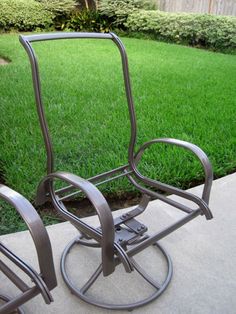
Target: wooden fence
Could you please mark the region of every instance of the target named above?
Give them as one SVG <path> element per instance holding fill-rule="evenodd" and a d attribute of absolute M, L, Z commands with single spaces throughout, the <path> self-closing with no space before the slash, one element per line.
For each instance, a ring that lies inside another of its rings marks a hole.
<path fill-rule="evenodd" d="M 172 12 L 182 12 L 203 13 L 207 13 L 219 15 L 232 15 L 236 16 L 236 0 L 157 0 L 158 6 L 159 9 L 163 11 Z"/>

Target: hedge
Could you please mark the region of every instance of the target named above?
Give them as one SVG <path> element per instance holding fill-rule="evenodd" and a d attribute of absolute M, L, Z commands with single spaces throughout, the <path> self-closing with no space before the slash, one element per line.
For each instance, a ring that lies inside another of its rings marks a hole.
<path fill-rule="evenodd" d="M 154 11 L 139 10 L 129 14 L 127 21 L 125 24 L 129 31 L 147 33 L 155 36 L 155 38 L 178 43 L 182 43 L 191 45 L 204 47 L 218 50 L 227 49 L 236 49 L 236 18 L 228 16 L 219 16 L 204 14 L 167 13 L 156 10 Z"/>
<path fill-rule="evenodd" d="M 28 31 L 33 30 L 37 28 L 48 28 L 53 22 L 53 13 L 45 9 L 42 3 L 37 2 L 33 0 L 1 0 L 0 11 L 0 30 L 4 31 L 8 31 L 14 29 L 21 31 Z"/>
<path fill-rule="evenodd" d="M 113 27 L 123 29 L 128 17 L 130 13 L 138 11 L 142 9 L 145 10 L 154 10 L 156 7 L 156 1 L 154 0 L 100 0 L 99 2 L 98 9 L 101 15 L 108 18 L 111 22 Z"/>
<path fill-rule="evenodd" d="M 34 30 L 38 28 L 43 29 L 47 29 L 50 27 L 56 28 L 55 27 L 58 23 L 60 28 L 62 23 L 69 17 L 70 12 L 73 8 L 75 1 L 73 0 L 7 0 L 1 0 L 0 9 L 0 31 L 8 31 L 13 30 L 26 31 L 30 31 Z"/>
<path fill-rule="evenodd" d="M 211 49 L 224 51 L 236 49 L 236 17 L 224 16 L 219 16 L 203 14 L 169 13 L 156 10 L 150 10 L 154 4 L 154 0 L 100 0 L 99 5 L 99 11 L 81 10 L 74 10 L 76 2 L 75 0 L 1 0 L 0 11 L 0 31 L 8 31 L 12 30 L 25 31 L 30 31 L 38 29 L 55 29 L 64 30 L 62 29 L 81 31 L 98 31 L 105 32 L 111 29 L 126 30 L 130 36 L 135 33 L 146 34 L 156 39 L 202 47 Z"/>

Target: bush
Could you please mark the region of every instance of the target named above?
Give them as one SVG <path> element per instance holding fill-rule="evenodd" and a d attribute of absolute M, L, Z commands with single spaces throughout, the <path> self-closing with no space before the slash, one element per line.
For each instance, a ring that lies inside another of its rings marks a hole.
<path fill-rule="evenodd" d="M 149 10 L 150 9 L 154 9 L 155 7 L 155 1 L 149 0 L 100 0 L 99 4 L 98 9 L 101 14 L 102 15 L 108 17 L 114 27 L 120 28 L 124 28 L 129 14 L 133 12 L 135 12 L 141 9 Z"/>
<path fill-rule="evenodd" d="M 85 31 L 104 32 L 108 32 L 110 28 L 110 23 L 108 19 L 102 16 L 97 12 L 99 11 L 93 10 L 84 9 L 80 11 L 74 11 L 66 25 L 67 29 L 72 29 L 76 31 Z"/>
<path fill-rule="evenodd" d="M 70 14 L 70 13 L 75 6 L 75 1 L 73 0 L 35 0 L 38 2 L 42 4 L 43 4 L 44 8 L 56 15 Z"/>
<path fill-rule="evenodd" d="M 140 11 L 135 11 L 129 14 L 127 21 L 125 24 L 129 31 L 148 33 L 156 36 L 155 38 L 178 43 L 183 43 L 191 45 L 204 47 L 218 50 L 231 49 L 236 49 L 236 18 L 227 16 L 217 16 L 205 14 L 190 14 L 180 13 L 176 14 L 157 11 L 152 11 L 138 10 Z"/>
<path fill-rule="evenodd" d="M 43 5 L 44 9 L 51 13 L 53 17 L 53 25 L 55 29 L 60 29 L 60 30 L 65 28 L 68 21 L 69 19 L 70 21 L 71 15 L 72 13 L 75 8 L 75 1 L 73 0 L 35 0 Z"/>
<path fill-rule="evenodd" d="M 67 22 L 70 18 L 72 12 L 75 6 L 75 0 L 1 0 L 0 11 L 0 31 L 8 31 L 12 29 L 22 31 L 30 31 L 34 30 L 38 28 L 43 29 L 47 29 L 51 27 L 58 29 L 63 29 Z"/>
<path fill-rule="evenodd" d="M 42 28 L 44 29 L 49 27 L 53 22 L 53 13 L 45 9 L 42 3 L 37 2 L 33 0 L 1 0 L 0 11 L 0 31 L 8 31 L 14 29 L 21 31 L 28 31 L 33 30 L 37 28 Z"/>

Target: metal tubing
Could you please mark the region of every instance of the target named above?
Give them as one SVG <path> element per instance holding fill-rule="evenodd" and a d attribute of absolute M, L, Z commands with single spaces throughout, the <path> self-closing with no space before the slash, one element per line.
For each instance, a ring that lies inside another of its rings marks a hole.
<path fill-rule="evenodd" d="M 15 285 L 16 286 L 22 291 L 26 291 L 30 289 L 30 287 L 16 274 L 1 260 L 0 261 L 0 269 Z M 0 245 L 0 252 L 1 250 L 1 243 Z"/>
<path fill-rule="evenodd" d="M 70 221 L 84 236 L 87 240 L 78 239 L 74 240 L 67 246 L 62 255 L 61 266 L 63 278 L 74 294 L 89 303 L 108 309 L 132 309 L 142 306 L 158 297 L 166 288 L 170 281 L 172 274 L 172 265 L 169 257 L 156 241 L 161 239 L 201 214 L 205 215 L 207 219 L 211 219 L 212 215 L 208 205 L 213 176 L 210 162 L 204 152 L 196 146 L 190 143 L 174 139 L 165 138 L 157 139 L 144 143 L 135 154 L 135 149 L 137 133 L 136 124 L 136 118 L 129 74 L 128 61 L 124 45 L 118 37 L 112 33 L 105 34 L 97 33 L 54 33 L 36 35 L 20 36 L 20 40 L 28 55 L 31 63 L 32 75 L 37 109 L 47 154 L 47 170 L 48 176 L 42 180 L 38 188 L 37 199 L 38 204 L 43 204 L 49 196 L 54 206 L 66 220 Z M 128 150 L 128 164 L 85 180 L 72 174 L 61 172 L 53 172 L 53 150 L 46 119 L 42 99 L 39 72 L 36 56 L 31 43 L 48 40 L 75 39 L 75 38 L 108 39 L 113 41 L 118 48 L 121 56 L 123 75 L 130 120 L 130 140 Z M 180 146 L 193 152 L 199 159 L 204 169 L 205 175 L 205 184 L 201 198 L 177 188 L 143 176 L 137 168 L 138 162 L 146 148 L 155 143 L 165 143 Z M 139 302 L 128 304 L 107 304 L 101 303 L 85 295 L 86 292 L 96 280 L 102 269 L 105 276 L 111 274 L 119 263 L 123 263 L 126 271 L 130 272 L 135 268 L 157 291 L 149 297 Z M 128 213 L 131 217 L 123 219 L 119 217 L 113 220 L 108 204 L 96 186 L 121 178 L 126 176 L 136 188 L 146 195 L 138 207 Z M 133 217 L 142 213 L 145 209 L 150 199 L 148 196 L 153 196 L 187 213 L 185 217 L 150 237 L 144 235 L 142 239 L 137 240 L 139 233 L 132 226 L 140 225 Z M 101 246 L 102 256 L 102 263 L 95 272 L 81 289 L 76 289 L 68 277 L 65 270 L 66 258 L 69 251 L 76 243 L 93 247 Z M 132 264 L 132 257 L 150 245 L 155 245 L 161 250 L 168 264 L 168 271 L 165 282 L 161 286 L 151 278 L 134 261 Z M 67 210 L 62 200 L 68 200 L 80 192 L 84 193 L 92 203 L 97 212 L 101 227 L 96 229 L 87 224 Z M 121 244 L 115 240 L 115 226 L 125 224 L 126 231 L 135 234 L 129 238 L 133 245 L 127 250 L 128 242 Z M 190 208 L 179 202 L 151 190 L 152 187 L 176 195 L 192 202 L 198 206 L 196 210 Z M 60 179 L 70 185 L 55 191 L 54 184 L 54 179 Z M 89 243 L 88 238 L 98 241 Z M 63 197 L 62 193 L 73 192 Z M 139 180 L 142 184 L 137 183 L 135 178 Z M 141 186 L 146 184 L 149 188 Z M 73 189 L 80 191 L 74 193 Z"/>
<path fill-rule="evenodd" d="M 95 186 L 99 186 L 106 183 L 113 181 L 113 180 L 121 178 L 130 174 L 134 172 L 132 171 L 128 171 L 125 173 L 123 173 L 114 177 L 112 177 L 108 179 L 94 184 Z M 72 193 L 68 195 L 66 195 L 64 196 L 59 198 L 60 201 L 70 200 L 71 199 L 75 196 L 82 193 L 82 191 L 77 191 Z M 91 180 L 87 180 L 90 181 L 91 183 Z"/>
<path fill-rule="evenodd" d="M 124 45 L 123 44 L 118 36 L 117 36 L 113 33 L 111 33 L 114 42 L 117 46 L 120 52 L 121 56 L 123 71 L 124 82 L 125 84 L 126 96 L 128 105 L 130 120 L 131 126 L 131 130 L 129 147 L 128 152 L 129 164 L 131 165 L 133 164 L 129 161 L 132 161 L 134 157 L 134 150 L 136 142 L 137 134 L 136 116 L 134 106 L 134 102 L 131 89 L 131 84 L 130 80 L 129 71 L 128 60 Z"/>
<path fill-rule="evenodd" d="M 90 278 L 86 283 L 80 290 L 82 294 L 85 294 L 88 290 L 93 284 L 102 272 L 102 265 L 101 263 Z"/>
<path fill-rule="evenodd" d="M 52 256 L 51 245 L 47 232 L 38 214 L 29 202 L 22 196 L 13 190 L 1 184 L 0 185 L 0 198 L 4 200 L 15 208 L 27 225 L 35 245 L 38 258 L 38 262 L 40 270 L 39 274 L 30 266 L 12 252 L 2 243 L 0 243 L 0 252 L 4 254 L 8 259 L 25 273 L 31 279 L 34 285 L 31 289 L 28 285 L 4 263 L 0 260 L 0 268 L 3 272 L 23 293 L 13 299 L 7 301 L 7 303 L 0 307 L 0 312 L 5 314 L 10 313 L 28 300 L 40 293 L 47 304 L 53 301 L 50 291 L 57 285 L 55 273 Z M 20 309 L 18 313 L 23 313 Z"/>
<path fill-rule="evenodd" d="M 193 210 L 182 204 L 177 202 L 161 194 L 146 188 L 137 183 L 130 175 L 129 178 L 129 179 L 132 184 L 139 190 L 143 193 L 150 195 L 150 196 L 160 200 L 168 204 L 181 210 L 186 213 L 191 213 Z"/>
<path fill-rule="evenodd" d="M 18 296 L 4 304 L 0 307 L 0 314 L 10 314 L 21 305 L 25 303 L 34 297 L 39 293 L 37 287 L 33 286 L 30 290 L 24 292 Z"/>
<path fill-rule="evenodd" d="M 89 234 L 89 230 L 94 231 L 95 234 L 97 231 L 100 236 L 102 248 L 103 272 L 104 276 L 108 276 L 110 274 L 114 271 L 114 233 L 115 235 L 114 227 L 113 218 L 108 204 L 100 191 L 90 182 L 73 174 L 64 172 L 55 172 L 57 173 L 50 174 L 42 180 L 38 190 L 38 195 L 44 196 L 45 194 L 46 185 L 50 182 L 51 190 L 50 192 L 54 205 L 58 207 L 61 212 L 62 210 L 61 203 L 56 196 L 52 186 L 52 181 L 57 178 L 75 186 L 75 188 L 83 191 L 93 205 L 98 215 L 100 221 L 102 233 L 100 234 L 97 230 L 86 228 L 85 223 L 83 232 Z M 70 218 L 69 213 L 65 213 L 69 219 Z M 80 220 L 80 226 L 82 226 L 82 222 Z"/>
<path fill-rule="evenodd" d="M 142 242 L 131 248 L 126 252 L 129 257 L 131 257 L 140 252 L 149 246 L 153 244 L 166 236 L 172 232 L 176 230 L 188 222 L 195 218 L 201 214 L 201 211 L 199 210 L 195 210 L 195 211 L 189 214 L 188 215 L 177 222 L 164 229 L 161 231 L 146 239 Z"/>
<path fill-rule="evenodd" d="M 22 260 L 13 253 L 5 246 L 1 243 L 1 244 L 0 248 L 2 253 L 8 258 L 26 274 L 30 277 L 37 287 L 38 291 L 38 293 L 41 293 L 44 299 L 46 304 L 50 304 L 53 300 L 49 290 L 42 278 L 35 270 Z M 46 279 L 45 277 L 44 280 Z"/>
<path fill-rule="evenodd" d="M 36 250 L 40 269 L 40 272 L 44 275 L 44 279 L 46 284 L 51 291 L 56 285 L 56 278 L 50 241 L 48 234 L 38 214 L 30 202 L 21 195 L 20 194 L 4 185 L 0 184 L 0 197 L 13 206 L 21 216 L 27 225 L 35 245 Z"/>
<path fill-rule="evenodd" d="M 150 284 L 155 288 L 158 289 L 162 288 L 161 287 L 160 283 L 159 283 L 155 280 L 153 280 L 141 266 L 132 258 L 131 259 L 133 266 L 140 275 Z"/>
<path fill-rule="evenodd" d="M 62 39 L 79 39 L 77 38 L 83 39 L 81 38 L 88 39 L 111 39 L 113 38 L 110 33 L 98 33 L 78 32 L 58 32 L 56 33 L 47 33 L 43 34 L 27 35 L 20 35 L 20 39 L 21 39 L 25 42 L 34 42 L 51 40 Z"/>
<path fill-rule="evenodd" d="M 0 295 L 0 300 L 5 301 L 3 302 L 7 302 L 11 301 L 11 298 L 7 297 L 9 296 L 4 295 Z M 15 314 L 24 314 L 25 313 L 23 309 L 22 309 L 19 305 L 15 311 L 18 312 Z"/>
<path fill-rule="evenodd" d="M 31 65 L 32 71 L 32 76 L 35 96 L 35 100 L 37 105 L 37 111 L 44 141 L 47 154 L 47 173 L 51 173 L 53 171 L 54 165 L 53 151 L 51 137 L 50 139 L 49 131 L 45 115 L 44 107 L 42 99 L 41 90 L 41 85 L 40 81 L 38 64 L 35 53 L 29 41 L 22 35 L 20 35 L 20 41 L 24 47 L 29 57 Z"/>
<path fill-rule="evenodd" d="M 129 180 L 141 191 L 149 195 L 157 198 L 185 212 L 190 213 L 193 211 L 186 206 L 165 196 L 144 187 L 140 185 L 130 176 L 128 176 Z M 203 214 L 205 215 L 207 220 L 209 220 L 213 218 L 212 214 L 209 208 L 205 202 L 203 200 L 196 196 L 185 191 L 176 188 L 172 188 L 174 189 L 176 193 L 173 193 L 173 194 L 193 202 L 193 203 L 197 204 L 200 209 L 201 209 Z M 156 184 L 157 182 L 153 180 L 149 180 L 153 182 L 151 186 L 158 188 L 159 188 L 159 184 Z"/>
<path fill-rule="evenodd" d="M 99 266 L 93 275 L 89 279 L 82 288 L 76 288 L 73 282 L 67 274 L 66 267 L 66 262 L 68 254 L 72 248 L 76 243 L 76 241 L 71 241 L 69 245 L 65 249 L 62 255 L 61 261 L 61 265 L 62 275 L 65 282 L 74 295 L 78 296 L 79 298 L 88 303 L 103 308 L 111 310 L 132 310 L 136 308 L 141 307 L 147 304 L 156 299 L 165 291 L 169 284 L 172 277 L 173 272 L 173 268 L 171 260 L 169 256 L 163 248 L 157 243 L 154 244 L 160 251 L 165 259 L 167 264 L 167 271 L 165 279 L 161 286 L 157 288 L 152 284 L 155 281 L 149 278 L 152 283 L 148 280 L 141 274 L 140 274 L 154 289 L 155 287 L 155 292 L 148 297 L 136 302 L 128 304 L 121 304 L 103 303 L 99 301 L 91 295 L 87 296 L 85 293 L 91 286 L 90 282 L 94 284 L 99 275 Z M 118 265 L 121 261 L 117 258 L 117 263 Z M 86 286 L 86 291 L 83 290 Z"/>
<path fill-rule="evenodd" d="M 129 149 L 129 159 L 134 159 L 134 149 L 136 141 L 136 120 L 134 108 L 134 104 L 131 89 L 131 85 L 129 76 L 128 61 L 125 49 L 123 44 L 119 38 L 113 33 L 104 34 L 102 33 L 53 33 L 51 34 L 45 34 L 25 36 L 21 35 L 19 37 L 21 43 L 25 49 L 29 57 L 31 63 L 32 75 L 38 114 L 42 131 L 46 149 L 47 153 L 47 173 L 49 174 L 53 172 L 53 168 L 54 164 L 52 144 L 46 119 L 44 109 L 41 93 L 41 88 L 38 65 L 35 53 L 30 43 L 30 42 L 39 41 L 61 39 L 89 38 L 100 39 L 111 39 L 116 45 L 119 49 L 122 61 L 123 73 L 124 80 L 130 118 L 131 127 L 131 131 Z"/>
<path fill-rule="evenodd" d="M 144 176 L 139 172 L 137 168 L 137 164 L 145 150 L 150 146 L 153 144 L 158 143 L 170 144 L 184 148 L 190 151 L 198 158 L 202 165 L 204 170 L 205 176 L 205 183 L 204 185 L 202 197 L 204 201 L 205 201 L 208 205 L 209 201 L 210 192 L 213 180 L 213 172 L 211 164 L 206 154 L 197 146 L 191 143 L 184 141 L 171 138 L 158 138 L 160 139 L 155 139 L 151 141 L 147 142 L 142 145 L 138 151 L 135 156 L 135 162 L 131 165 L 134 167 L 133 169 L 138 178 L 146 182 L 152 183 L 148 178 Z M 168 189 L 171 187 L 160 182 L 156 182 L 160 185 L 160 188 L 164 188 L 165 191 L 170 192 L 174 192 L 173 187 L 171 191 Z M 177 188 L 175 192 L 179 192 Z"/>
<path fill-rule="evenodd" d="M 94 183 L 98 180 L 102 179 L 108 176 L 109 177 L 111 175 L 124 170 L 129 167 L 129 164 L 128 164 L 121 166 L 117 168 L 106 172 L 89 178 L 87 180 L 93 183 Z M 64 187 L 55 191 L 55 192 L 58 196 L 60 193 L 70 192 L 69 191 L 74 188 L 73 185 L 68 185 L 70 186 Z"/>

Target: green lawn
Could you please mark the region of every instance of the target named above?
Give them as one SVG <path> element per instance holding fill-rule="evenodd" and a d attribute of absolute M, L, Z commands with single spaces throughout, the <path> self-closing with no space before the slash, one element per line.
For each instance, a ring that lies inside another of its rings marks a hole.
<path fill-rule="evenodd" d="M 208 155 L 213 165 L 216 178 L 234 171 L 236 165 L 236 56 L 217 53 L 181 46 L 140 39 L 122 38 L 128 52 L 133 93 L 137 113 L 138 131 L 138 146 L 145 141 L 158 137 L 173 137 L 192 142 L 200 146 Z M 56 169 L 70 171 L 86 178 L 123 164 L 127 162 L 127 147 L 129 140 L 129 128 L 128 113 L 124 93 L 119 53 L 111 41 L 76 40 L 38 43 L 33 44 L 40 59 L 43 95 L 50 128 L 53 135 L 54 148 L 56 155 Z M 18 35 L 0 35 L 0 55 L 8 58 L 13 61 L 7 66 L 0 66 L 0 109 L 1 137 L 0 170 L 7 184 L 33 200 L 37 183 L 46 173 L 45 152 L 36 114 L 29 63 L 25 52 L 18 41 Z M 154 178 L 185 188 L 202 181 L 203 174 L 197 161 L 180 149 L 169 148 L 164 145 L 154 147 L 145 153 L 141 168 Z M 130 185 L 122 180 L 116 184 L 107 185 L 102 189 L 107 193 L 119 195 L 131 191 Z M 10 218 L 4 216 L 3 209 L 0 219 L 5 225 Z"/>

